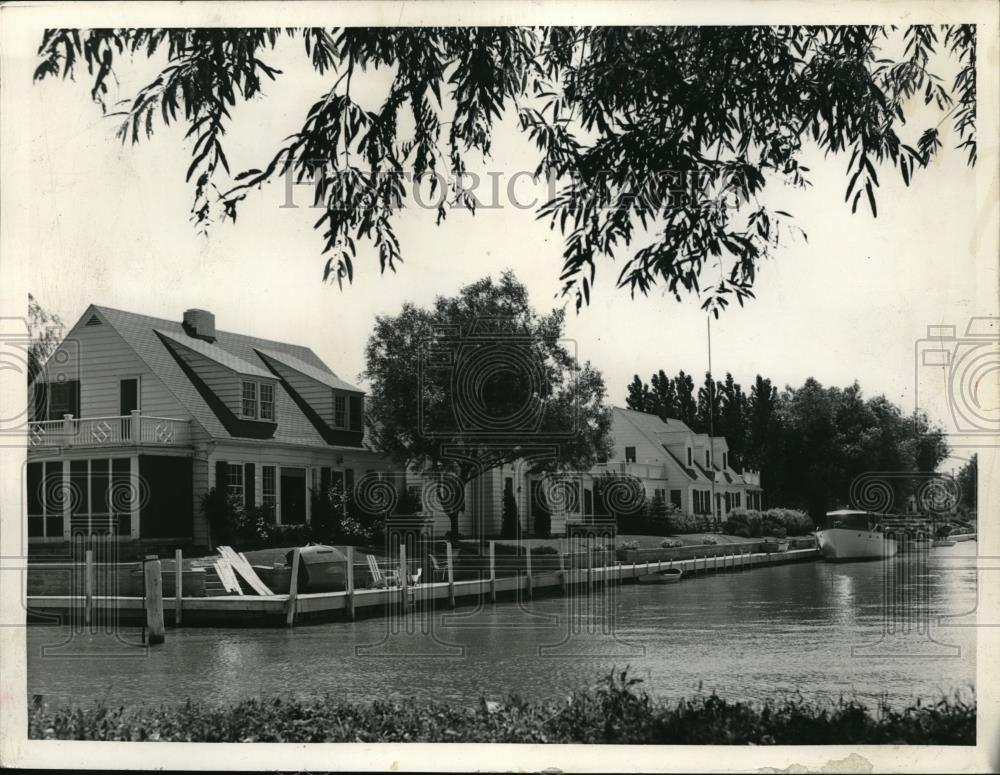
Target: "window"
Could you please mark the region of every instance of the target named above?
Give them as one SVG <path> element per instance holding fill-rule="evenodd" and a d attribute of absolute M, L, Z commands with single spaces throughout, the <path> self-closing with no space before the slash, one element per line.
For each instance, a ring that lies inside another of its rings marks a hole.
<path fill-rule="evenodd" d="M 229 471 L 228 494 L 240 504 L 244 503 L 244 466 L 239 463 L 228 463 Z"/>
<path fill-rule="evenodd" d="M 711 467 L 710 460 L 710 455 L 708 450 L 706 450 L 705 453 L 705 465 L 706 469 Z"/>
<path fill-rule="evenodd" d="M 246 417 L 257 418 L 257 383 L 245 381 L 242 384 L 242 414 Z"/>
<path fill-rule="evenodd" d="M 346 428 L 346 397 L 341 395 L 334 395 L 334 427 L 339 428 Z"/>
<path fill-rule="evenodd" d="M 276 495 L 277 491 L 276 482 L 276 466 L 272 465 L 264 465 L 262 468 L 262 504 L 266 506 L 274 507 L 276 503 Z"/>
<path fill-rule="evenodd" d="M 693 462 L 692 455 L 692 450 L 689 446 L 687 449 L 687 463 L 688 467 L 692 467 Z"/>
<path fill-rule="evenodd" d="M 727 467 L 727 453 L 723 452 L 722 455 L 722 467 L 724 471 Z"/>
<path fill-rule="evenodd" d="M 633 446 L 625 446 L 625 458 L 627 463 L 636 463 L 636 448 Z"/>
<path fill-rule="evenodd" d="M 654 488 L 654 498 L 665 498 L 665 490 L 660 488 Z"/>
<path fill-rule="evenodd" d="M 265 420 L 273 420 L 275 415 L 274 412 L 274 386 L 266 383 L 260 383 L 260 419 Z"/>
<path fill-rule="evenodd" d="M 675 489 L 670 490 L 670 501 L 671 505 L 676 507 L 676 508 L 680 509 L 682 504 L 681 501 L 682 495 L 681 490 Z"/>
<path fill-rule="evenodd" d="M 48 383 L 48 420 L 61 420 L 65 414 L 71 414 L 75 417 L 80 417 L 79 404 L 79 381 L 68 381 Z"/>

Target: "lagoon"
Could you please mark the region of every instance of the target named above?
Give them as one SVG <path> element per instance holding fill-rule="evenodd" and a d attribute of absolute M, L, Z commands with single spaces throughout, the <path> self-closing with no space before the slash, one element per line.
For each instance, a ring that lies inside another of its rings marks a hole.
<path fill-rule="evenodd" d="M 902 556 L 883 562 L 833 564 L 810 562 L 689 578 L 669 586 L 624 585 L 594 599 L 574 595 L 436 611 L 434 616 L 296 625 L 295 629 L 168 628 L 166 644 L 147 650 L 138 646 L 139 628 L 125 627 L 117 638 L 104 634 L 70 634 L 66 627 L 35 625 L 28 628 L 28 691 L 52 703 L 171 703 L 189 698 L 219 703 L 254 696 L 332 697 L 352 701 L 414 697 L 467 704 L 517 694 L 530 699 L 551 699 L 594 684 L 611 670 L 626 668 L 654 695 L 677 699 L 713 691 L 728 698 L 760 701 L 798 694 L 814 702 L 853 696 L 872 705 L 884 700 L 895 706 L 936 700 L 955 691 L 970 693 L 975 677 L 976 542 L 931 550 L 927 557 Z M 606 603 L 613 606 L 614 616 L 604 616 Z"/>

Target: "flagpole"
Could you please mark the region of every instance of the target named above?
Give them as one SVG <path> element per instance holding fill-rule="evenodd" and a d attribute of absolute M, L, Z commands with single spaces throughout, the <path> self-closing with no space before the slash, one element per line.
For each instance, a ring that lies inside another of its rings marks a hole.
<path fill-rule="evenodd" d="M 709 453 L 711 481 L 711 510 L 713 527 L 718 521 L 716 498 L 716 480 L 714 460 L 714 413 L 715 409 L 714 396 L 715 384 L 712 369 L 711 344 L 711 312 L 706 316 L 707 332 L 708 358 L 709 390 Z"/>

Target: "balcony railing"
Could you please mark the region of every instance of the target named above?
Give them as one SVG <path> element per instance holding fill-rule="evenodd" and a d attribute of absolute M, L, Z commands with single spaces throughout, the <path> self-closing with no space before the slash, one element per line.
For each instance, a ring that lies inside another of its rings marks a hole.
<path fill-rule="evenodd" d="M 594 472 L 598 474 L 607 473 L 621 475 L 631 475 L 643 479 L 667 479 L 668 475 L 665 464 L 620 462 L 608 462 L 594 466 Z"/>
<path fill-rule="evenodd" d="M 28 448 L 155 445 L 184 446 L 191 443 L 190 420 L 142 415 L 137 412 L 130 415 L 92 418 L 77 418 L 67 415 L 61 420 L 30 422 L 28 432 Z"/>

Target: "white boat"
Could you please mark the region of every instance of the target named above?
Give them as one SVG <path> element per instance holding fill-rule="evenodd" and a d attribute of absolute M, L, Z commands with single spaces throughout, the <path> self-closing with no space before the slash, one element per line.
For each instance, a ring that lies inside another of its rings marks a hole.
<path fill-rule="evenodd" d="M 671 584 L 679 582 L 683 574 L 680 569 L 668 568 L 645 575 L 637 577 L 636 581 L 641 584 Z"/>
<path fill-rule="evenodd" d="M 957 542 L 955 540 L 946 538 L 942 538 L 940 539 L 935 539 L 933 542 L 933 547 L 948 547 L 955 546 Z"/>
<path fill-rule="evenodd" d="M 954 541 L 961 542 L 968 541 L 977 539 L 976 533 L 972 532 L 968 533 L 953 533 L 948 537 Z"/>
<path fill-rule="evenodd" d="M 840 510 L 827 513 L 825 525 L 815 533 L 821 554 L 824 559 L 832 562 L 886 559 L 895 556 L 898 550 L 898 545 L 896 540 L 885 535 L 882 530 L 880 515 L 869 512 L 853 510 Z"/>

